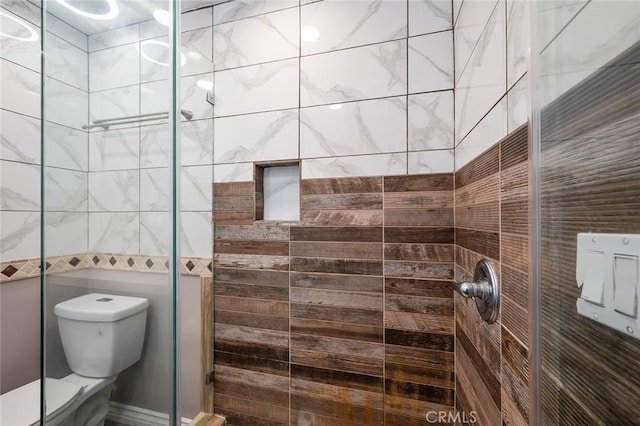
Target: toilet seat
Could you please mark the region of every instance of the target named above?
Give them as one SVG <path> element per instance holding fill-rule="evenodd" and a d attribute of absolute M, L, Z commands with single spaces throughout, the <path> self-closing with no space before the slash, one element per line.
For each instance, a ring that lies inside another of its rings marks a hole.
<path fill-rule="evenodd" d="M 28 426 L 40 424 L 40 379 L 39 379 L 15 389 L 0 396 L 0 424 L 5 425 L 21 425 Z M 51 420 L 61 413 L 72 404 L 84 391 L 83 387 L 76 384 L 58 379 L 46 378 L 46 392 L 47 396 L 46 413 L 47 420 Z"/>

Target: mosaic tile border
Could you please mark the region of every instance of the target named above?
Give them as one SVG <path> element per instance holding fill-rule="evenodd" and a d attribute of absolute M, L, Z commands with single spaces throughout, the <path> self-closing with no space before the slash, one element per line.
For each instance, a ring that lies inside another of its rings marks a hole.
<path fill-rule="evenodd" d="M 51 257 L 47 261 L 47 269 L 49 273 L 54 274 L 84 269 L 98 269 L 160 273 L 167 273 L 169 269 L 168 258 L 163 256 L 133 255 L 108 253 L 85 253 Z M 28 259 L 12 260 L 0 263 L 0 283 L 38 277 L 41 275 L 40 257 Z M 198 276 L 212 273 L 212 258 L 203 258 L 190 257 L 180 259 L 180 275 Z"/>

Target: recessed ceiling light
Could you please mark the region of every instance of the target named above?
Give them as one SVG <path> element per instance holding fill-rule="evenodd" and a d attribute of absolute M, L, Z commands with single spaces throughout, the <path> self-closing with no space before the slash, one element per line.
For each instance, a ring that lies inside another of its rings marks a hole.
<path fill-rule="evenodd" d="M 34 41 L 38 39 L 38 33 L 32 27 L 22 20 L 16 17 L 9 13 L 5 12 L 0 9 L 0 20 L 6 18 L 16 23 L 20 26 L 27 30 L 29 34 L 26 36 L 20 36 L 16 34 L 11 34 L 0 31 L 0 37 L 5 37 L 13 39 L 20 41 Z M 6 25 L 0 25 L 0 29 L 8 27 Z"/>
<path fill-rule="evenodd" d="M 156 21 L 163 25 L 163 26 L 168 27 L 170 26 L 171 19 L 170 14 L 167 10 L 157 9 L 153 12 L 153 17 L 154 17 Z"/>
<path fill-rule="evenodd" d="M 328 107 L 333 110 L 338 110 L 342 108 L 342 104 L 333 104 Z"/>
<path fill-rule="evenodd" d="M 304 26 L 301 30 L 301 40 L 307 42 L 311 42 L 317 40 L 319 37 L 319 32 L 317 28 L 313 26 Z"/>
<path fill-rule="evenodd" d="M 69 10 L 79 15 L 89 18 L 99 20 L 109 20 L 113 19 L 118 16 L 119 12 L 118 6 L 115 0 L 101 0 L 106 2 L 109 7 L 109 12 L 102 14 L 92 13 L 75 7 L 68 3 L 67 0 L 55 0 L 60 4 Z"/>
<path fill-rule="evenodd" d="M 140 42 L 139 52 L 142 57 L 153 63 L 163 66 L 167 66 L 170 64 L 167 62 L 163 62 L 159 59 L 165 59 L 168 55 L 169 47 L 168 43 L 162 41 L 156 40 L 145 40 Z M 166 49 L 168 51 L 163 53 L 160 58 L 154 58 L 148 54 L 145 50 L 145 46 L 150 46 L 160 46 Z M 181 53 L 181 65 L 184 65 L 187 61 L 185 55 Z"/>

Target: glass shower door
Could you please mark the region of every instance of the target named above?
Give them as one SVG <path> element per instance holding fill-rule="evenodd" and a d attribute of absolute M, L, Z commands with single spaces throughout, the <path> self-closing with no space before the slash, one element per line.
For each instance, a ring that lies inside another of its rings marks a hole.
<path fill-rule="evenodd" d="M 106 417 L 107 424 L 149 421 L 155 424 L 175 424 L 179 418 L 177 407 L 176 283 L 178 278 L 177 141 L 179 117 L 176 97 L 178 37 L 177 19 L 178 1 L 70 0 L 42 1 L 43 68 L 42 77 L 42 279 L 42 378 L 42 417 L 45 424 L 60 416 L 75 418 L 78 424 L 99 424 Z"/>
<path fill-rule="evenodd" d="M 598 268 L 592 269 L 602 253 L 596 244 L 607 237 L 601 234 L 615 234 L 622 250 L 611 256 L 626 259 L 625 238 L 630 242 L 640 231 L 640 104 L 640 3 L 633 1 L 593 1 L 536 1 L 534 20 L 537 49 L 531 53 L 536 75 L 536 107 L 539 111 L 538 141 L 533 146 L 539 160 L 534 166 L 539 174 L 537 185 L 539 231 L 538 288 L 540 300 L 539 323 L 539 371 L 537 424 L 637 424 L 640 395 L 640 342 L 637 328 L 637 300 L 631 299 L 631 312 L 618 304 L 627 300 L 616 295 L 624 283 L 616 281 L 613 264 L 604 262 L 598 284 Z M 577 259 L 584 250 L 578 243 L 578 234 L 584 234 L 593 260 L 585 271 L 577 267 Z M 606 319 L 610 315 L 625 326 L 612 327 Z M 637 254 L 627 257 L 632 261 L 637 262 Z M 593 293 L 592 282 L 601 288 Z"/>

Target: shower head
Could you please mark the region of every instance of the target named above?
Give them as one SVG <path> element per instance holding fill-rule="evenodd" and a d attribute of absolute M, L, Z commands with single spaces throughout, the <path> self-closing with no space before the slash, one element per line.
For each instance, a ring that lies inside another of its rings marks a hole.
<path fill-rule="evenodd" d="M 181 110 L 181 114 L 185 119 L 190 120 L 193 118 L 193 112 L 188 110 Z"/>

